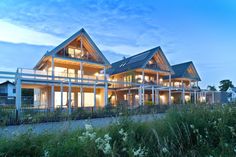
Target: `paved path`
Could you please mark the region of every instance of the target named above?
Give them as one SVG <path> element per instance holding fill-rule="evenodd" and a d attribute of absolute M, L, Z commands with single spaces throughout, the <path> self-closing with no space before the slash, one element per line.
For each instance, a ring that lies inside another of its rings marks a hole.
<path fill-rule="evenodd" d="M 25 124 L 16 126 L 12 126 L 0 127 L 0 136 L 13 136 L 16 134 L 24 133 L 30 129 L 32 129 L 33 132 L 39 134 L 39 133 L 48 132 L 59 132 L 65 130 L 74 130 L 79 128 L 83 128 L 85 124 L 90 124 L 94 127 L 97 128 L 101 127 L 105 127 L 109 125 L 118 121 L 121 117 L 108 117 L 106 118 L 100 118 L 84 120 L 67 121 L 59 122 L 37 123 L 39 124 Z M 162 118 L 164 116 L 163 112 L 162 114 L 154 114 L 140 115 L 130 116 L 131 119 L 137 122 L 151 121 L 153 120 Z"/>

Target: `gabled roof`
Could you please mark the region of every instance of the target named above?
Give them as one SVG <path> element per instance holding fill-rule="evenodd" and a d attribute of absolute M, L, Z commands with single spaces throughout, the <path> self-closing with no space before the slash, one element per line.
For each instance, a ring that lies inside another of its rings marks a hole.
<path fill-rule="evenodd" d="M 60 44 L 50 51 L 47 51 L 45 54 L 37 64 L 35 67 L 36 68 L 43 60 L 45 58 L 48 56 L 50 56 L 54 55 L 65 47 L 77 38 L 82 35 L 83 36 L 86 38 L 91 45 L 96 51 L 100 57 L 101 57 L 105 64 L 106 65 L 110 65 L 109 61 L 106 58 L 99 49 L 93 41 L 83 27 L 82 29 L 81 29 L 70 37 Z"/>
<path fill-rule="evenodd" d="M 232 87 L 227 90 L 229 91 L 230 90 L 236 93 L 236 87 Z"/>
<path fill-rule="evenodd" d="M 15 84 L 13 83 L 8 80 L 7 81 L 0 83 L 0 85 L 10 84 L 13 85 Z"/>
<path fill-rule="evenodd" d="M 199 76 L 195 67 L 192 61 L 188 62 L 187 62 L 179 64 L 173 65 L 172 68 L 174 70 L 175 74 L 170 77 L 174 78 L 187 78 L 199 81 L 201 81 L 200 76 Z M 191 67 L 192 66 L 195 73 L 195 76 L 189 74 L 187 70 L 189 70 L 187 69 Z"/>
<path fill-rule="evenodd" d="M 169 63 L 160 47 L 156 47 L 154 48 L 141 53 L 135 55 L 127 58 L 125 58 L 117 62 L 113 63 L 112 64 L 110 69 L 108 69 L 108 73 L 111 75 L 128 71 L 141 68 L 145 68 L 145 67 L 148 62 L 156 53 L 160 53 L 163 58 L 165 62 L 168 66 L 169 71 L 165 71 L 173 73 L 173 71 Z M 162 71 L 164 70 L 158 69 L 156 69 Z"/>

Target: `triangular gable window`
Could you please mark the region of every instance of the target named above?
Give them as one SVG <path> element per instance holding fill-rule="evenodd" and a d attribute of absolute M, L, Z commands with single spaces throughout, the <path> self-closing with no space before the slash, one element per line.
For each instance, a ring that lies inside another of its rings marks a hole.
<path fill-rule="evenodd" d="M 161 54 L 157 52 L 148 62 L 146 66 L 146 68 L 155 69 L 153 70 L 157 69 L 156 70 L 168 71 L 169 69 L 169 67 L 165 60 Z"/>
<path fill-rule="evenodd" d="M 76 59 L 85 60 L 93 62 L 95 62 L 99 63 L 104 64 L 104 62 L 103 60 L 96 51 L 94 47 L 93 47 L 85 36 L 81 35 L 67 45 L 61 50 L 57 53 L 58 56 L 68 58 Z"/>
<path fill-rule="evenodd" d="M 192 78 L 197 78 L 198 76 L 195 69 L 192 64 L 188 67 L 187 72 L 188 76 Z"/>

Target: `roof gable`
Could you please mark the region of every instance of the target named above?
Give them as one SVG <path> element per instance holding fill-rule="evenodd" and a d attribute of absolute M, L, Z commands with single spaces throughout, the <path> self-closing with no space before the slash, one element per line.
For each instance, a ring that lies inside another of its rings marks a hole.
<path fill-rule="evenodd" d="M 228 92 L 232 92 L 236 93 L 236 87 L 231 88 L 233 87 L 229 88 L 228 91 Z"/>
<path fill-rule="evenodd" d="M 81 29 L 70 37 L 60 44 L 50 51 L 46 52 L 46 53 L 39 62 L 36 66 L 37 68 L 37 65 L 41 63 L 42 60 L 48 56 L 56 55 L 58 52 L 62 50 L 67 46 L 78 38 L 81 37 L 81 40 L 85 39 L 88 44 L 94 49 L 97 56 L 100 57 L 103 62 L 104 65 L 110 65 L 109 61 L 106 58 L 99 49 L 90 37 L 86 31 L 83 28 Z"/>
<path fill-rule="evenodd" d="M 175 73 L 176 74 L 172 75 L 172 78 L 187 78 L 199 81 L 201 81 L 200 76 L 199 76 L 195 67 L 192 61 L 188 62 L 175 65 L 172 66 L 173 69 Z"/>
<path fill-rule="evenodd" d="M 112 75 L 115 74 L 124 72 L 140 68 L 146 68 L 146 66 L 150 60 L 154 57 L 155 54 L 159 54 L 162 58 L 164 62 L 167 66 L 169 68 L 165 71 L 172 72 L 174 72 L 173 71 L 170 65 L 160 47 L 157 47 L 146 51 L 124 59 L 114 63 L 112 63 L 112 66 L 109 70 L 108 68 L 108 73 Z M 156 68 L 155 70 L 157 70 L 164 71 L 164 70 Z"/>
<path fill-rule="evenodd" d="M 14 86 L 14 83 L 13 83 L 8 80 L 7 81 L 0 83 L 0 85 L 5 85 L 9 84 Z"/>

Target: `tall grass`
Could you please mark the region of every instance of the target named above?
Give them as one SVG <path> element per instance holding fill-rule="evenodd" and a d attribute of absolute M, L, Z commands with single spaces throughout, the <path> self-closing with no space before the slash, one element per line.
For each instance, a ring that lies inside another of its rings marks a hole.
<path fill-rule="evenodd" d="M 164 119 L 158 120 L 154 120 L 150 122 L 133 122 L 127 117 L 106 128 L 96 129 L 89 125 L 85 125 L 85 129 L 80 129 L 72 132 L 66 129 L 63 131 L 56 133 L 44 133 L 36 136 L 31 130 L 24 134 L 16 135 L 11 138 L 7 137 L 0 137 L 0 156 L 59 156 L 81 156 L 85 157 L 106 156 L 119 156 L 123 157 L 130 156 L 141 156 L 174 157 L 196 156 L 203 157 L 218 157 L 216 156 L 227 157 L 236 156 L 236 109 L 233 107 L 218 107 L 194 106 L 190 108 L 173 108 L 169 111 Z"/>

